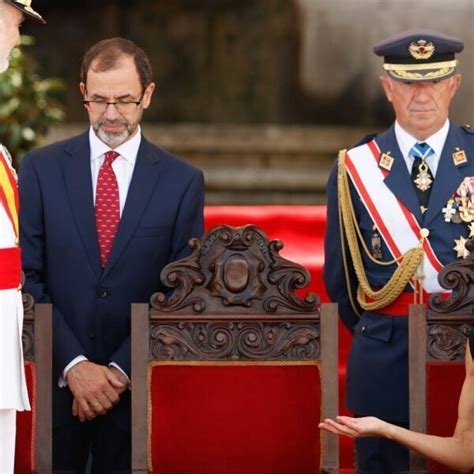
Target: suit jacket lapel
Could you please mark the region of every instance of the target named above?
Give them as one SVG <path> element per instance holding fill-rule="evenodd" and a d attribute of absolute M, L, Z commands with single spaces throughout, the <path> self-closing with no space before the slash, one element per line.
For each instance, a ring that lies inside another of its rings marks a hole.
<path fill-rule="evenodd" d="M 142 141 L 138 153 L 132 178 L 128 192 L 125 205 L 119 226 L 108 261 L 103 273 L 103 278 L 107 275 L 120 256 L 133 233 L 147 205 L 156 186 L 159 172 L 159 157 L 155 149 L 142 136 Z"/>
<path fill-rule="evenodd" d="M 422 216 L 420 206 L 406 163 L 399 148 L 395 135 L 393 125 L 388 131 L 376 138 L 376 141 L 382 153 L 389 153 L 394 159 L 392 167 L 389 173 L 386 177 L 384 181 L 387 186 L 397 198 L 400 201 L 404 204 L 409 211 L 413 213 L 417 220 L 421 222 Z"/>
<path fill-rule="evenodd" d="M 459 186 L 464 177 L 468 175 L 470 170 L 469 161 L 456 167 L 453 162 L 452 155 L 455 151 L 456 147 L 462 148 L 463 144 L 461 134 L 459 128 L 451 124 L 450 128 L 440 159 L 428 205 L 428 210 L 425 217 L 424 225 L 428 225 L 442 210 L 446 205 L 449 199 Z"/>
<path fill-rule="evenodd" d="M 101 270 L 99 258 L 99 251 L 94 209 L 90 157 L 90 147 L 89 146 L 88 131 L 78 137 L 75 141 L 71 142 L 65 150 L 65 154 L 62 164 L 67 193 L 71 209 L 75 219 L 79 235 L 88 255 L 89 261 L 97 276 L 101 275 Z"/>

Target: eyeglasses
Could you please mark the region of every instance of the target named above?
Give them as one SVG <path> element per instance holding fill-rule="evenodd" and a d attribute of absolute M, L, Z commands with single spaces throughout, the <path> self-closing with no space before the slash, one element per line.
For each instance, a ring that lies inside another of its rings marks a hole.
<path fill-rule="evenodd" d="M 109 105 L 115 106 L 118 112 L 122 114 L 127 114 L 135 112 L 137 108 L 141 103 L 144 95 L 144 91 L 138 101 L 117 101 L 113 102 L 98 100 L 83 100 L 83 104 L 90 110 L 96 113 L 105 113 Z"/>

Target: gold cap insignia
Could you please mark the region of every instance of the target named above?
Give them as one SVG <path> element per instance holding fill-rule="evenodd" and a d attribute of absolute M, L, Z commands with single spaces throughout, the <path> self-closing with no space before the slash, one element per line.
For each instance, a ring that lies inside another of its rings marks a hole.
<path fill-rule="evenodd" d="M 426 60 L 432 57 L 435 51 L 435 47 L 433 43 L 422 39 L 421 39 L 416 42 L 411 42 L 408 49 L 412 57 L 418 60 Z"/>
<path fill-rule="evenodd" d="M 458 148 L 456 148 L 456 150 L 452 155 L 453 162 L 455 166 L 458 166 L 467 163 L 467 157 L 465 151 Z"/>
<path fill-rule="evenodd" d="M 379 162 L 379 166 L 387 171 L 390 171 L 394 161 L 393 157 L 389 155 L 390 152 L 386 153 L 383 153 L 380 158 Z"/>

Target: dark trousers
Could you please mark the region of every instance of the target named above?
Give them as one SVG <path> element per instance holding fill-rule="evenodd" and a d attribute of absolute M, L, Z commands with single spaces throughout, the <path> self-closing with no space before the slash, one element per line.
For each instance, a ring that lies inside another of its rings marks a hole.
<path fill-rule="evenodd" d="M 120 416 L 124 410 L 130 410 L 130 393 L 123 393 L 119 404 L 112 409 L 108 414 L 81 423 L 77 417 L 73 417 L 69 414 L 65 414 L 62 423 L 56 423 L 53 427 L 53 472 L 83 474 L 89 457 L 92 456 L 92 474 L 127 473 L 131 472 L 131 426 L 124 422 L 128 417 Z M 58 419 L 58 412 L 54 418 Z"/>
<path fill-rule="evenodd" d="M 385 438 L 373 437 L 356 439 L 356 464 L 357 472 L 363 474 L 367 473 L 374 474 L 390 474 L 405 471 L 409 471 L 409 450 L 399 444 Z M 392 422 L 390 423 L 407 428 L 407 424 Z"/>

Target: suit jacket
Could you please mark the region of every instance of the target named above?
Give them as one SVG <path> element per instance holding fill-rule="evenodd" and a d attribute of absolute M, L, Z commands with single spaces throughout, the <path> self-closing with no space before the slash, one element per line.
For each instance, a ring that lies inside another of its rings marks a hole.
<path fill-rule="evenodd" d="M 91 361 L 101 364 L 116 363 L 130 376 L 130 306 L 132 302 L 147 302 L 153 293 L 163 289 L 159 275 L 165 264 L 187 255 L 189 238 L 202 236 L 204 191 L 202 172 L 150 143 L 143 136 L 118 231 L 106 267 L 101 269 L 94 209 L 88 132 L 81 135 L 32 152 L 24 158 L 19 176 L 21 205 L 20 220 L 23 269 L 26 277 L 25 291 L 33 295 L 36 302 L 53 302 L 54 381 L 58 379 L 66 365 L 78 355 L 83 354 Z"/>
<path fill-rule="evenodd" d="M 371 415 L 402 422 L 408 420 L 408 362 L 407 319 L 383 315 L 383 309 L 376 313 L 363 311 L 359 308 L 360 318 L 351 307 L 342 258 L 337 197 L 337 166 L 335 165 L 330 176 L 327 189 L 328 197 L 327 231 L 325 242 L 325 257 L 324 278 L 330 298 L 339 304 L 339 313 L 345 326 L 354 334 L 347 370 L 347 403 L 349 408 L 362 415 Z M 436 255 L 444 266 L 457 258 L 454 249 L 454 240 L 469 234 L 466 224 L 455 224 L 444 220 L 442 209 L 466 176 L 474 176 L 474 135 L 471 130 L 451 124 L 434 181 L 426 214 L 422 215 L 414 186 L 396 139 L 393 126 L 375 139 L 382 153 L 391 152 L 394 161 L 391 169 L 384 182 L 392 192 L 413 214 L 421 225 L 430 231 L 429 239 Z M 351 192 L 358 223 L 367 246 L 370 250 L 373 231 L 373 222 L 352 185 Z M 376 289 L 383 287 L 395 270 L 395 266 L 378 266 L 364 256 L 364 267 L 372 288 Z M 468 158 L 466 163 L 455 166 L 452 157 L 457 148 L 464 150 Z M 355 294 L 358 284 L 353 268 L 349 265 L 351 289 L 355 301 Z M 387 261 L 393 259 L 382 239 L 382 260 Z M 412 291 L 410 286 L 405 291 Z"/>

